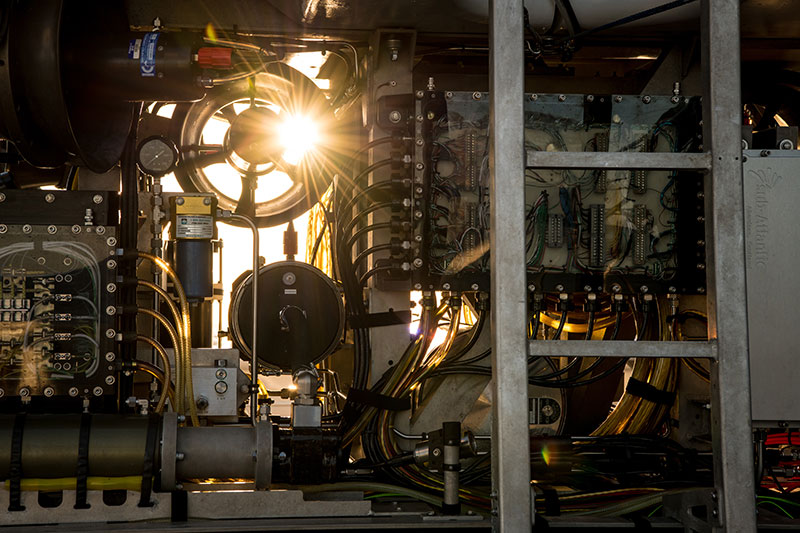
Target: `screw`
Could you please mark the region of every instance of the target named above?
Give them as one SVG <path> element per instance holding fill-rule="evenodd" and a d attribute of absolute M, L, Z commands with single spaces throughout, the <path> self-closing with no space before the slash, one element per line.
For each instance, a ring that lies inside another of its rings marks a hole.
<path fill-rule="evenodd" d="M 422 289 L 422 285 L 420 283 L 416 283 L 414 286 L 415 291 L 416 290 L 420 290 Z"/>
<path fill-rule="evenodd" d="M 204 205 L 211 205 L 212 201 L 213 200 L 209 197 L 205 197 L 203 201 Z"/>
<path fill-rule="evenodd" d="M 50 234 L 55 234 L 57 231 L 57 227 L 54 225 L 49 225 L 47 228 L 47 232 Z"/>
<path fill-rule="evenodd" d="M 649 104 L 651 101 L 651 97 L 648 95 L 646 95 L 642 97 L 642 102 L 645 104 Z"/>
<path fill-rule="evenodd" d="M 289 286 L 293 285 L 296 281 L 296 276 L 294 273 L 290 272 L 286 272 L 282 277 L 282 281 L 285 285 Z"/>
<path fill-rule="evenodd" d="M 416 169 L 419 170 L 424 170 L 425 167 L 423 163 L 422 162 L 418 162 L 415 166 Z"/>
<path fill-rule="evenodd" d="M 106 231 L 105 227 L 101 226 L 97 226 L 99 227 L 96 227 L 96 233 L 100 235 L 103 235 Z"/>
<path fill-rule="evenodd" d="M 562 284 L 559 284 L 555 286 L 556 291 L 561 292 L 563 292 L 565 288 Z"/>
<path fill-rule="evenodd" d="M 678 104 L 680 101 L 680 97 L 676 96 L 672 96 L 674 97 L 671 97 L 671 103 L 676 104 Z"/>
<path fill-rule="evenodd" d="M 527 287 L 529 291 L 530 292 L 534 292 L 536 288 L 537 287 L 533 284 L 529 284 Z"/>
<path fill-rule="evenodd" d="M 79 390 L 75 387 L 71 387 L 68 391 L 69 396 L 74 397 L 78 395 L 79 394 Z"/>
<path fill-rule="evenodd" d="M 116 268 L 117 264 L 115 260 L 111 259 L 107 261 L 106 265 L 108 269 L 112 269 Z"/>
<path fill-rule="evenodd" d="M 117 240 L 113 237 L 109 237 L 106 241 L 107 245 L 111 247 L 115 246 L 117 244 Z"/>
<path fill-rule="evenodd" d="M 175 456 L 176 461 L 183 461 L 185 458 L 185 454 L 182 452 L 177 452 Z"/>
<path fill-rule="evenodd" d="M 529 100 L 534 101 L 536 101 L 538 98 L 538 94 L 534 93 L 529 96 Z"/>
<path fill-rule="evenodd" d="M 77 225 L 73 225 L 71 229 L 71 230 L 73 234 L 77 234 L 81 233 L 82 229 L 81 226 Z"/>
<path fill-rule="evenodd" d="M 95 194 L 92 199 L 93 203 L 97 204 L 101 204 L 103 202 L 103 198 L 102 195 L 98 194 Z"/>
<path fill-rule="evenodd" d="M 23 387 L 23 388 L 19 390 L 19 395 L 24 398 L 25 397 L 29 397 L 31 393 L 29 388 L 27 387 Z"/>
<path fill-rule="evenodd" d="M 449 91 L 448 90 L 445 94 L 446 99 L 451 99 L 453 96 L 453 92 Z"/>
<path fill-rule="evenodd" d="M 185 203 L 185 199 L 182 197 L 178 197 L 176 200 L 176 204 L 178 205 L 182 205 Z"/>
<path fill-rule="evenodd" d="M 482 97 L 481 93 L 476 91 L 472 94 L 472 98 L 475 100 L 480 100 Z"/>
<path fill-rule="evenodd" d="M 564 102 L 566 99 L 566 95 L 562 94 L 558 96 L 558 101 L 560 102 Z"/>
<path fill-rule="evenodd" d="M 44 396 L 50 398 L 48 397 L 52 397 L 55 393 L 55 390 L 51 387 L 46 387 L 43 391 Z"/>
<path fill-rule="evenodd" d="M 415 235 L 414 239 L 416 243 L 417 242 L 422 242 L 423 240 L 423 236 L 421 235 Z"/>
<path fill-rule="evenodd" d="M 103 388 L 99 386 L 97 386 L 92 391 L 95 396 L 101 396 L 103 393 Z"/>
<path fill-rule="evenodd" d="M 617 293 L 618 293 L 621 291 L 621 287 L 619 284 L 615 283 L 614 283 L 611 288 L 612 292 Z"/>
<path fill-rule="evenodd" d="M 433 111 L 429 111 L 427 114 L 427 119 L 430 120 L 434 120 L 436 116 L 434 112 Z"/>
<path fill-rule="evenodd" d="M 0 388 L 0 397 L 3 397 L 5 393 L 4 389 Z"/>
<path fill-rule="evenodd" d="M 451 287 L 450 283 L 444 283 L 442 287 L 444 291 L 445 290 L 450 290 L 451 288 Z"/>
<path fill-rule="evenodd" d="M 480 287 L 479 286 L 477 283 L 473 283 L 471 286 L 471 289 L 474 291 L 478 291 Z"/>
<path fill-rule="evenodd" d="M 423 261 L 421 258 L 417 258 L 413 260 L 413 265 L 418 268 L 423 266 Z"/>
<path fill-rule="evenodd" d="M 623 102 L 622 101 L 622 96 L 615 96 L 614 98 L 614 102 L 617 103 Z"/>
<path fill-rule="evenodd" d="M 417 122 L 423 122 L 424 118 L 422 115 L 417 115 L 415 118 Z"/>
<path fill-rule="evenodd" d="M 116 335 L 116 333 L 114 329 L 107 329 L 105 335 L 106 333 L 106 337 L 110 339 L 115 337 Z"/>
<path fill-rule="evenodd" d="M 117 288 L 116 284 L 112 283 L 108 283 L 106 287 L 107 292 L 112 293 L 116 292 Z"/>
<path fill-rule="evenodd" d="M 705 287 L 698 287 L 697 292 L 700 294 L 704 294 L 706 291 Z"/>
<path fill-rule="evenodd" d="M 32 226 L 28 224 L 24 224 L 22 228 L 23 233 L 28 234 L 30 234 L 32 231 Z"/>
<path fill-rule="evenodd" d="M 104 381 L 108 385 L 113 385 L 115 382 L 116 381 L 114 376 L 112 375 L 107 375 Z"/>
<path fill-rule="evenodd" d="M 399 111 L 395 110 L 389 113 L 389 121 L 395 124 L 399 123 L 402 117 L 401 113 Z"/>
<path fill-rule="evenodd" d="M 6 225 L 4 224 L 0 224 L 0 234 L 4 234 L 6 233 L 8 229 Z"/>
<path fill-rule="evenodd" d="M 416 138 L 415 144 L 418 146 L 423 146 L 424 144 L 424 143 L 423 139 L 418 138 L 417 140 Z"/>
<path fill-rule="evenodd" d="M 649 287 L 645 285 L 643 285 L 640 287 L 640 291 L 643 293 L 648 293 L 649 291 Z"/>
<path fill-rule="evenodd" d="M 54 195 L 51 193 L 47 193 L 45 196 L 45 201 L 48 203 L 53 203 L 55 200 L 55 195 Z"/>
<path fill-rule="evenodd" d="M 37 257 L 37 262 L 39 265 L 43 265 L 46 263 L 46 259 L 43 257 L 39 257 L 38 259 Z"/>
<path fill-rule="evenodd" d="M 422 99 L 424 96 L 424 91 L 419 90 L 418 92 L 417 90 L 415 94 L 417 99 Z"/>
<path fill-rule="evenodd" d="M 112 316 L 116 314 L 116 307 L 114 306 L 108 306 L 106 309 L 106 314 Z"/>
<path fill-rule="evenodd" d="M 6 194 L 4 193 L 0 193 L 0 202 L 4 202 L 6 199 Z"/>
<path fill-rule="evenodd" d="M 114 353 L 112 352 L 108 352 L 105 354 L 105 358 L 108 362 L 112 362 L 114 361 L 116 357 Z"/>
<path fill-rule="evenodd" d="M 433 457 L 437 457 L 442 454 L 440 448 L 434 448 L 432 452 Z"/>
<path fill-rule="evenodd" d="M 422 219 L 424 215 L 422 211 L 415 211 L 415 213 L 414 215 L 416 219 Z"/>
<path fill-rule="evenodd" d="M 789 139 L 785 139 L 780 142 L 779 147 L 780 150 L 793 150 L 794 148 L 794 143 Z"/>
<path fill-rule="evenodd" d="M 676 293 L 677 292 L 677 288 L 673 286 L 671 286 L 668 288 L 668 292 L 672 293 Z"/>

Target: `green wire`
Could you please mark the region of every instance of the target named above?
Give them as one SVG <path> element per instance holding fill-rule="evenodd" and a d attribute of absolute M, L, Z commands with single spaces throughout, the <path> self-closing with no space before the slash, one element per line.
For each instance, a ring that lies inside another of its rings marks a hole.
<path fill-rule="evenodd" d="M 647 516 L 648 518 L 652 517 L 655 513 L 663 507 L 662 505 L 659 505 L 653 509 Z"/>
<path fill-rule="evenodd" d="M 775 502 L 770 500 L 763 500 L 759 502 L 758 501 L 757 505 L 768 504 L 770 504 L 779 509 L 788 517 L 793 520 L 795 518 L 785 509 L 782 506 Z"/>
<path fill-rule="evenodd" d="M 800 507 L 800 503 L 795 502 L 784 498 L 775 497 L 771 496 L 758 496 L 758 499 L 771 500 L 798 507 Z"/>
<path fill-rule="evenodd" d="M 364 499 L 373 499 L 389 497 L 405 497 L 405 495 L 397 493 L 376 493 L 365 497 Z"/>

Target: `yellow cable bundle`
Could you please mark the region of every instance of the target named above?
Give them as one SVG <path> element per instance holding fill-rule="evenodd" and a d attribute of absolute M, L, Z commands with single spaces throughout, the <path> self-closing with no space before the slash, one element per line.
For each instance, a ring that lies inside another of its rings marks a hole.
<path fill-rule="evenodd" d="M 333 188 L 329 187 L 327 191 L 323 194 L 318 203 L 310 210 L 307 228 L 306 249 L 306 257 L 307 261 L 330 277 L 333 277 L 333 272 L 330 233 L 327 229 L 327 222 L 324 211 L 326 204 L 327 206 L 333 193 Z M 316 254 L 312 262 L 312 257 L 316 241 L 320 234 L 323 234 Z"/>

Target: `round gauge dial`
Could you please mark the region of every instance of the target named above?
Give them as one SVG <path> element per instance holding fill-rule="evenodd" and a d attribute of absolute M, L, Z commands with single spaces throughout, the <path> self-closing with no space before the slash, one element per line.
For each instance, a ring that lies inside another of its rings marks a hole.
<path fill-rule="evenodd" d="M 154 136 L 146 139 L 140 143 L 138 150 L 138 163 L 142 171 L 153 176 L 162 176 L 172 171 L 177 166 L 179 154 L 178 150 L 174 142 L 167 138 L 162 136 Z"/>

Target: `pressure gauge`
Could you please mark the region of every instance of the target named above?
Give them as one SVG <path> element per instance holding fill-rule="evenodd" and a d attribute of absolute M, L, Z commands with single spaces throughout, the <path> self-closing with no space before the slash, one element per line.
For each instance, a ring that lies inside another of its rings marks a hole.
<path fill-rule="evenodd" d="M 173 141 L 163 136 L 153 136 L 147 138 L 140 143 L 138 149 L 138 165 L 143 172 L 151 176 L 160 177 L 173 171 L 177 165 L 179 160 L 179 152 L 177 147 Z"/>

